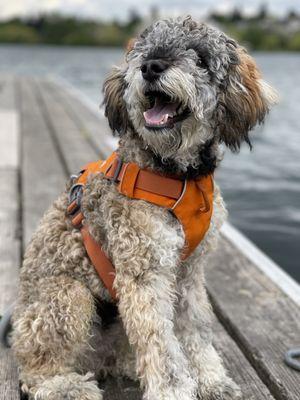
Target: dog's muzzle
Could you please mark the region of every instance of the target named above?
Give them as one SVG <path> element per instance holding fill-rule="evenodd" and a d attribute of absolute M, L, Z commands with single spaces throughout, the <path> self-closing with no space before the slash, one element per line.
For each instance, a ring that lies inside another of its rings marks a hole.
<path fill-rule="evenodd" d="M 178 99 L 173 99 L 167 94 L 160 91 L 152 90 L 148 90 L 145 94 L 148 100 L 150 107 L 144 111 L 143 115 L 145 120 L 145 127 L 149 129 L 154 129 L 173 128 L 175 124 L 185 119 L 189 116 L 190 112 L 189 108 L 183 106 L 182 102 Z"/>

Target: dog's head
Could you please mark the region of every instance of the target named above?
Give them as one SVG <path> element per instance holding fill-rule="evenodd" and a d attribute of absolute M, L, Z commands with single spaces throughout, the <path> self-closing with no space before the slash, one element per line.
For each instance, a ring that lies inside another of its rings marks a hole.
<path fill-rule="evenodd" d="M 115 68 L 104 84 L 106 112 L 111 129 L 121 135 L 129 131 L 140 137 L 145 145 L 163 158 L 174 157 L 180 153 L 189 152 L 204 145 L 208 142 L 223 142 L 233 150 L 237 150 L 243 141 L 249 142 L 248 133 L 258 123 L 262 122 L 271 105 L 276 99 L 274 91 L 262 79 L 254 61 L 243 48 L 223 33 L 204 24 L 198 24 L 189 17 L 184 19 L 158 21 L 143 32 L 133 43 L 126 56 L 126 65 L 121 68 Z"/>

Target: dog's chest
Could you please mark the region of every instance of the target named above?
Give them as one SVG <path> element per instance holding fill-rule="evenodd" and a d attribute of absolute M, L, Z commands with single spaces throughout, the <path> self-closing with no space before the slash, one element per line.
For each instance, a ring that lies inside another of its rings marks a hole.
<path fill-rule="evenodd" d="M 87 188 L 85 196 L 82 203 L 86 222 L 96 240 L 101 243 L 112 259 L 118 251 L 120 257 L 123 252 L 127 252 L 130 257 L 134 257 L 141 252 L 148 253 L 152 251 L 156 253 L 160 250 L 178 252 L 184 245 L 184 234 L 181 225 L 174 215 L 167 209 L 142 200 L 132 199 L 120 194 L 114 184 L 100 179 L 94 179 Z"/>

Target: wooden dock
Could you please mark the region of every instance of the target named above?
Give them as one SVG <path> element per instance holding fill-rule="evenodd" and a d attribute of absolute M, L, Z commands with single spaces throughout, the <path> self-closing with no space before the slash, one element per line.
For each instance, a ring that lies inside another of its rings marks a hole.
<path fill-rule="evenodd" d="M 86 162 L 107 156 L 111 151 L 115 143 L 111 136 L 101 113 L 96 114 L 73 90 L 50 79 L 35 79 L 26 77 L 0 76 L 0 315 L 16 297 L 17 278 L 23 250 L 44 211 L 64 188 L 66 177 L 78 171 Z M 251 400 L 300 400 L 300 373 L 287 367 L 282 360 L 286 349 L 300 345 L 300 287 L 279 268 L 266 259 L 254 246 L 233 229 L 226 226 L 219 247 L 207 270 L 207 285 L 216 316 L 214 328 L 215 344 L 222 355 L 231 376 L 241 385 L 245 398 Z M 20 398 L 17 369 L 9 349 L 0 349 L 0 400 L 16 400 Z M 119 399 L 132 400 L 141 398 L 139 391 L 133 383 L 120 378 L 116 381 L 101 382 L 100 386 L 108 388 L 104 398 L 112 400 Z"/>

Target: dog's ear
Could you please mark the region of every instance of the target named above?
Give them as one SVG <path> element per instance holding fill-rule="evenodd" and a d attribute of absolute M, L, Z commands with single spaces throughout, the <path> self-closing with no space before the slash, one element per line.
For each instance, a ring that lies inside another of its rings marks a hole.
<path fill-rule="evenodd" d="M 219 137 L 220 141 L 226 144 L 231 150 L 235 151 L 239 150 L 241 144 L 244 140 L 251 146 L 248 134 L 251 129 L 257 124 L 262 123 L 271 106 L 277 102 L 277 95 L 273 88 L 263 81 L 255 62 L 252 57 L 248 55 L 245 49 L 237 46 L 236 50 L 239 60 L 231 65 L 226 82 L 221 93 L 217 109 L 217 114 Z"/>
<path fill-rule="evenodd" d="M 127 54 L 132 50 L 134 49 L 135 44 L 137 40 L 136 38 L 130 38 L 128 42 L 127 41 L 126 50 L 126 54 Z"/>
<path fill-rule="evenodd" d="M 112 130 L 114 134 L 122 135 L 126 132 L 129 125 L 129 119 L 125 102 L 123 97 L 125 90 L 127 86 L 125 79 L 125 70 L 114 66 L 111 73 L 105 81 L 103 86 L 105 111 L 105 115 L 108 119 L 109 125 Z"/>

